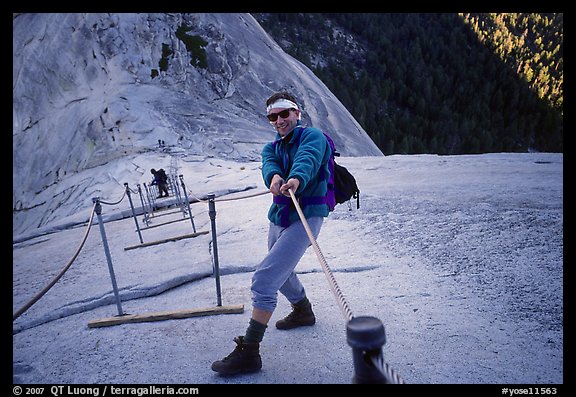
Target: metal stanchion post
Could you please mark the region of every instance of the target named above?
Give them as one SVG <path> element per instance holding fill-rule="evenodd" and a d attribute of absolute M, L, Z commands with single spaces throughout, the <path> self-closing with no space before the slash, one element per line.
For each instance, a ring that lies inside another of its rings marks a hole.
<path fill-rule="evenodd" d="M 176 184 L 174 179 L 172 175 L 170 175 L 169 177 L 168 175 L 167 181 L 168 189 L 171 190 L 173 195 L 175 195 L 175 186 Z"/>
<path fill-rule="evenodd" d="M 183 175 L 181 174 L 179 177 L 181 183 L 182 189 L 184 192 L 185 200 L 187 207 L 189 216 L 192 224 L 194 234 L 195 232 L 196 234 L 196 230 L 190 205 L 188 197 L 183 179 Z"/>
<path fill-rule="evenodd" d="M 146 226 L 149 226 L 149 221 L 148 206 L 145 204 L 143 196 L 142 191 L 140 184 L 137 184 L 137 187 L 142 207 L 145 212 L 143 219 Z"/>
<path fill-rule="evenodd" d="M 187 217 L 187 212 L 186 203 L 184 199 L 182 197 L 180 185 L 182 184 L 178 184 L 175 176 L 175 184 L 177 192 L 177 197 L 178 205 L 182 213 L 183 218 Z"/>
<path fill-rule="evenodd" d="M 131 197 L 131 193 L 127 183 L 124 183 L 124 184 L 131 208 L 132 213 L 133 217 L 135 223 L 139 238 L 141 244 L 143 244 L 143 241 L 140 229 L 138 223 L 137 217 Z"/>
<path fill-rule="evenodd" d="M 113 267 L 109 247 L 107 241 L 105 230 L 101 215 L 102 210 L 99 198 L 95 197 L 96 198 L 92 198 L 92 202 L 95 203 L 95 211 L 97 215 L 100 230 L 109 270 L 118 311 L 118 315 L 120 316 L 124 315 L 123 312 L 120 299 L 117 285 Z"/>
<path fill-rule="evenodd" d="M 177 205 L 178 205 L 181 211 L 184 218 L 186 217 L 186 211 L 185 204 L 181 196 L 180 187 L 180 186 L 176 181 L 176 177 L 174 177 L 174 188 L 177 201 Z"/>
<path fill-rule="evenodd" d="M 155 208 L 155 200 L 154 195 L 150 190 L 146 184 L 147 183 L 143 183 L 144 187 L 146 191 L 148 200 L 150 204 L 151 211 L 153 212 Z"/>
<path fill-rule="evenodd" d="M 347 323 L 347 340 L 353 351 L 353 359 L 355 370 L 355 375 L 353 378 L 353 383 L 358 384 L 381 384 L 388 383 L 381 371 L 373 364 L 372 358 L 382 355 L 381 347 L 385 344 L 386 340 L 384 327 L 381 321 L 375 317 L 363 316 L 354 317 Z"/>
<path fill-rule="evenodd" d="M 209 216 L 211 220 L 212 241 L 214 256 L 214 274 L 216 282 L 217 302 L 217 306 L 222 306 L 221 296 L 220 281 L 220 277 L 218 255 L 217 242 L 216 225 L 215 218 L 216 220 L 215 200 L 214 202 L 215 196 L 213 193 L 208 194 L 209 210 Z"/>

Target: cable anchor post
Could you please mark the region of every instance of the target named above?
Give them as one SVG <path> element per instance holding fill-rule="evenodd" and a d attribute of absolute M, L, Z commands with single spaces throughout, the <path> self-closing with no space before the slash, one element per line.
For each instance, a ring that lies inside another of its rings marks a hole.
<path fill-rule="evenodd" d="M 180 173 L 179 177 L 182 189 L 183 189 L 185 197 L 185 201 L 190 219 L 192 224 L 193 232 L 196 233 L 196 228 L 194 222 L 191 208 L 184 182 L 182 173 L 181 175 Z"/>
<path fill-rule="evenodd" d="M 103 244 L 107 261 L 112 284 L 117 306 L 118 313 L 119 317 L 124 315 L 122 308 L 119 294 L 114 271 L 111 256 L 101 215 L 102 209 L 99 197 L 93 197 L 92 201 L 95 205 L 95 210 L 97 217 L 98 221 Z"/>
<path fill-rule="evenodd" d="M 139 226 L 136 213 L 135 210 L 131 196 L 131 192 L 129 188 L 128 183 L 124 183 L 124 184 L 131 208 L 132 215 L 136 226 L 136 228 L 139 238 L 140 243 L 143 244 L 143 240 L 141 232 Z"/>
<path fill-rule="evenodd" d="M 217 302 L 217 306 L 222 306 L 221 292 L 220 283 L 220 277 L 219 264 L 217 243 L 216 222 L 215 195 L 214 193 L 210 193 L 206 196 L 208 197 L 209 211 L 209 216 L 211 220 L 212 243 L 213 249 L 213 254 L 214 258 L 213 263 L 214 268 L 213 268 L 216 284 Z"/>
<path fill-rule="evenodd" d="M 352 349 L 355 374 L 352 380 L 353 384 L 384 384 L 389 383 L 383 373 L 373 363 L 374 359 L 383 357 L 381 347 L 385 344 L 386 340 L 384 327 L 381 321 L 375 317 L 367 316 L 353 317 L 347 324 L 347 340 Z"/>
<path fill-rule="evenodd" d="M 145 204 L 142 191 L 141 185 L 139 183 L 135 186 L 137 186 L 139 196 L 141 204 L 141 206 L 143 210 L 143 221 L 147 227 L 148 225 L 149 227 L 149 219 L 150 217 L 148 213 L 148 206 Z"/>

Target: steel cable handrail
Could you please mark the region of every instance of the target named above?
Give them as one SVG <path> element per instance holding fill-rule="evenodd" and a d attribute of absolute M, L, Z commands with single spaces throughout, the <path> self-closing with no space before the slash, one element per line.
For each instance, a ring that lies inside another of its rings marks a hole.
<path fill-rule="evenodd" d="M 311 244 L 329 282 L 330 287 L 346 320 L 348 321 L 352 320 L 354 316 L 329 267 L 326 260 L 323 255 L 298 202 L 292 190 L 288 189 L 292 200 L 301 220 L 303 224 Z M 383 358 L 380 354 L 379 356 L 370 358 L 372 363 L 381 373 L 386 379 L 387 383 L 392 384 L 403 384 L 404 382 L 401 378 L 389 365 L 384 362 Z"/>
<path fill-rule="evenodd" d="M 126 195 L 126 190 L 124 190 L 124 192 L 122 196 L 118 201 L 114 202 L 108 202 L 100 200 L 99 200 L 101 204 L 112 205 L 116 205 L 120 203 L 124 198 Z"/>
<path fill-rule="evenodd" d="M 288 189 L 293 202 L 303 224 L 311 244 L 329 282 L 331 290 L 335 297 L 344 316 L 345 320 L 349 321 L 353 318 L 353 314 L 330 269 L 311 230 L 309 225 L 292 190 Z"/>
<path fill-rule="evenodd" d="M 343 294 L 340 289 L 330 268 L 314 236 L 298 202 L 292 190 L 289 189 L 290 196 L 299 215 L 312 246 L 328 280 L 330 288 L 335 297 L 344 317 L 347 322 L 354 318 L 353 314 Z M 44 295 L 64 274 L 70 267 L 79 254 L 85 243 L 90 232 L 96 206 L 99 201 L 95 201 L 87 226 L 86 232 L 76 252 L 67 264 L 53 280 L 31 300 L 13 314 L 13 321 L 26 311 Z M 381 355 L 370 357 L 370 361 L 382 374 L 386 379 L 388 384 L 404 384 L 403 380 L 397 372 L 386 363 Z M 254 197 L 270 193 L 268 190 L 240 197 L 214 200 L 215 201 L 231 201 Z M 114 203 L 100 201 L 100 203 L 111 205 L 119 204 L 126 195 L 126 190 L 121 199 Z M 196 196 L 190 191 L 191 196 L 199 202 L 209 202 Z"/>
<path fill-rule="evenodd" d="M 258 196 L 268 194 L 271 192 L 268 190 L 265 191 L 263 191 L 246 195 L 240 197 L 226 198 L 217 198 L 213 200 L 216 202 L 231 201 L 244 199 Z M 188 190 L 187 193 L 189 193 L 192 197 L 194 199 L 198 202 L 206 203 L 210 201 L 209 200 L 200 198 L 193 193 L 192 191 Z"/>
<path fill-rule="evenodd" d="M 381 373 L 385 377 L 388 384 L 405 384 L 404 380 L 400 376 L 394 369 L 389 366 L 389 364 L 385 363 L 382 354 L 377 356 L 371 356 L 371 362 Z"/>
<path fill-rule="evenodd" d="M 59 280 L 69 268 L 72 264 L 79 254 L 85 243 L 89 234 L 91 227 L 95 211 L 96 203 L 94 203 L 90 217 L 87 226 L 85 234 L 76 252 L 67 264 L 53 280 L 34 297 L 22 307 L 13 314 L 13 321 L 26 311 L 44 295 Z"/>

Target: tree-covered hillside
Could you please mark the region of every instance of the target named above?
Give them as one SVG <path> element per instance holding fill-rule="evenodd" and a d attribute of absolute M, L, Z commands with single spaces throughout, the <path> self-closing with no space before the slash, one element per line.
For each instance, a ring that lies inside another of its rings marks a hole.
<path fill-rule="evenodd" d="M 253 14 L 271 36 L 289 53 L 313 70 L 349 110 L 385 154 L 414 153 L 462 154 L 468 153 L 540 151 L 563 152 L 563 14 L 535 14 L 369 13 L 306 13 Z"/>

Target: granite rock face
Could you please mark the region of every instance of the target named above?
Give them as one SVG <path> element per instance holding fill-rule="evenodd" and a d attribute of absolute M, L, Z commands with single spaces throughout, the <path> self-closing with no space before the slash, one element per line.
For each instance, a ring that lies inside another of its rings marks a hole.
<path fill-rule="evenodd" d="M 167 147 L 176 147 L 187 155 L 243 161 L 258 160 L 263 143 L 273 140 L 274 134 L 265 117 L 265 99 L 275 91 L 287 89 L 297 96 L 303 109 L 303 122 L 329 131 L 343 156 L 383 155 L 350 114 L 320 80 L 306 67 L 285 53 L 266 33 L 250 14 L 169 14 L 124 13 L 116 14 L 85 13 L 44 14 L 13 14 L 13 188 L 14 232 L 45 225 L 47 213 L 81 199 L 90 206 L 90 188 L 96 181 L 104 186 L 115 177 L 107 167 L 116 161 L 136 158 L 146 153 L 163 141 Z M 98 182 L 89 171 L 97 169 L 100 176 Z M 80 208 L 70 208 L 68 214 Z"/>

